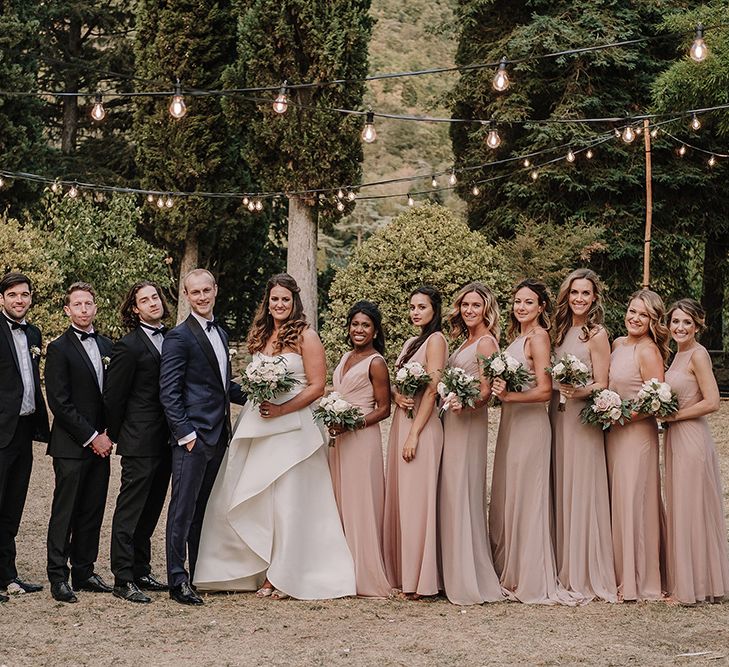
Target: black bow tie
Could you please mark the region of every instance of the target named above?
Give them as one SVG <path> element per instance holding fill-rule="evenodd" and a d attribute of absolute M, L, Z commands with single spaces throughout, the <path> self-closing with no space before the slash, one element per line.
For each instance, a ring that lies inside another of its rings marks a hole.
<path fill-rule="evenodd" d="M 10 325 L 12 330 L 21 330 L 26 333 L 29 325 L 26 323 L 19 323 L 5 316 L 5 318 Z"/>
<path fill-rule="evenodd" d="M 210 332 L 213 327 L 218 327 L 218 322 L 214 320 L 211 320 L 206 322 L 206 332 Z"/>
<path fill-rule="evenodd" d="M 74 332 L 79 335 L 82 342 L 90 338 L 97 339 L 97 332 L 95 331 L 90 332 L 86 332 L 73 328 Z"/>
<path fill-rule="evenodd" d="M 152 336 L 157 335 L 164 335 L 168 332 L 168 328 L 164 326 L 157 328 L 151 326 L 143 323 L 140 323 L 142 327 L 150 331 Z"/>

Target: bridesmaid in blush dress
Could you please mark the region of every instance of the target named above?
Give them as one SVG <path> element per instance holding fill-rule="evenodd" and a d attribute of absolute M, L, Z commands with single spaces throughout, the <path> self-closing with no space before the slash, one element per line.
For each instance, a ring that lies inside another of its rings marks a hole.
<path fill-rule="evenodd" d="M 705 314 L 701 305 L 692 299 L 682 299 L 671 306 L 667 318 L 671 335 L 679 347 L 665 379 L 679 395 L 679 410 L 664 421 L 671 425 L 665 436 L 665 483 L 667 542 L 666 552 L 668 593 L 672 599 L 683 604 L 720 600 L 729 596 L 729 565 L 721 479 L 716 451 L 706 416 L 719 408 L 719 392 L 708 352 L 694 337 L 704 329 Z"/>
<path fill-rule="evenodd" d="M 480 378 L 481 395 L 473 408 L 464 408 L 459 402 L 450 402 L 444 417 L 444 440 L 440 474 L 438 511 L 440 548 L 443 582 L 447 598 L 454 604 L 466 605 L 503 600 L 500 583 L 494 569 L 486 522 L 485 501 L 487 469 L 488 419 L 487 403 L 491 394 L 490 384 L 483 374 L 478 355 L 489 356 L 498 350 L 499 324 L 499 309 L 493 293 L 481 283 L 475 282 L 465 286 L 456 297 L 449 319 L 452 340 L 466 334 L 467 338 L 448 360 L 448 366 L 462 368 L 471 376 Z"/>
<path fill-rule="evenodd" d="M 354 349 L 343 356 L 333 374 L 333 389 L 340 393 L 344 399 L 361 410 L 364 416 L 364 426 L 358 431 L 343 431 L 337 427 L 330 428 L 330 435 L 337 436 L 335 445 L 329 449 L 329 463 L 335 495 L 348 545 L 354 560 L 358 596 L 373 597 L 388 597 L 393 589 L 386 578 L 382 549 L 384 501 L 384 474 L 380 422 L 389 416 L 391 400 L 389 374 L 384 358 L 385 344 L 380 312 L 376 305 L 367 301 L 359 301 L 350 309 L 347 319 L 347 341 Z"/>
<path fill-rule="evenodd" d="M 660 491 L 658 436 L 656 418 L 634 412 L 631 420 L 622 426 L 613 424 L 607 435 L 606 449 L 611 501 L 613 552 L 619 599 L 627 601 L 656 600 L 662 597 L 661 571 L 663 510 Z M 668 331 L 663 321 L 665 310 L 661 297 L 651 290 L 641 289 L 631 296 L 625 318 L 627 336 L 614 340 L 609 373 L 609 388 L 625 399 L 634 400 L 643 382 L 653 378 L 664 380 L 664 365 L 668 355 Z"/>
<path fill-rule="evenodd" d="M 610 359 L 610 344 L 604 322 L 601 284 L 597 274 L 588 269 L 577 269 L 570 274 L 561 285 L 554 312 L 554 359 L 558 360 L 569 354 L 576 356 L 591 370 L 592 379 L 584 388 L 554 383 L 550 407 L 550 419 L 552 426 L 552 461 L 554 508 L 554 539 L 558 578 L 567 589 L 578 592 L 587 599 L 599 598 L 609 602 L 617 602 L 617 594 L 612 550 L 610 509 L 603 430 L 582 423 L 580 415 L 591 392 L 607 388 Z M 560 393 L 567 398 L 563 411 L 559 410 Z"/>
<path fill-rule="evenodd" d="M 545 369 L 550 362 L 549 313 L 550 302 L 546 285 L 528 278 L 515 287 L 508 333 L 512 341 L 506 352 L 524 365 L 533 377 L 522 392 L 508 392 L 504 381 L 498 378 L 493 381 L 492 392 L 503 402 L 495 454 L 489 524 L 495 566 L 505 593 L 510 599 L 526 603 L 575 605 L 584 601 L 579 594 L 567 592 L 558 582 L 550 531 L 550 472 L 551 434 L 546 404 L 552 394 L 551 379 Z"/>
<path fill-rule="evenodd" d="M 420 362 L 431 378 L 430 384 L 413 399 L 392 391 L 396 408 L 391 426 L 388 448 L 386 478 L 384 541 L 385 564 L 388 580 L 409 599 L 436 595 L 441 588 L 438 568 L 436 522 L 436 502 L 438 477 L 443 443 L 443 429 L 435 408 L 437 384 L 447 359 L 448 347 L 441 330 L 441 295 L 433 286 L 421 286 L 410 295 L 410 317 L 413 324 L 421 330 L 420 335 L 407 340 L 397 361 L 397 368 L 409 362 Z M 409 409 L 413 410 L 413 419 L 406 416 Z"/>

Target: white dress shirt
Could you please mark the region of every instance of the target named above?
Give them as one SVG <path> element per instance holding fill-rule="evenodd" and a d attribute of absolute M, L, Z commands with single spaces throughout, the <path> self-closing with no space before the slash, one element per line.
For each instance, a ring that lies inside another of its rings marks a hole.
<path fill-rule="evenodd" d="M 33 376 L 32 363 L 26 332 L 19 328 L 13 329 L 12 326 L 13 322 L 3 313 L 7 325 L 10 329 L 19 364 L 23 386 L 23 394 L 19 416 L 27 416 L 35 412 L 35 389 Z M 25 319 L 18 324 L 26 324 Z"/>
<path fill-rule="evenodd" d="M 81 341 L 82 331 L 73 327 L 73 331 L 78 337 L 80 342 L 91 362 L 95 372 L 100 391 L 103 391 L 103 376 L 104 370 L 101 356 L 96 339 L 91 337 Z M 97 436 L 98 432 L 94 431 L 93 435 L 83 444 L 84 447 L 88 446 Z M 94 332 L 91 328 L 88 333 Z"/>
<path fill-rule="evenodd" d="M 164 328 L 162 326 L 158 327 L 154 327 L 150 325 L 145 322 L 140 322 L 142 331 L 147 335 L 150 340 L 154 345 L 160 354 L 162 351 L 163 335 L 154 333 Z"/>

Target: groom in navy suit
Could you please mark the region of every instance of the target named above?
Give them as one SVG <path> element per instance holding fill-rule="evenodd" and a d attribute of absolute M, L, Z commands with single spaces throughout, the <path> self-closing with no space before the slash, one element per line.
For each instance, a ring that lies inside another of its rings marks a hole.
<path fill-rule="evenodd" d="M 202 601 L 190 584 L 193 578 L 205 508 L 230 438 L 230 402 L 244 404 L 245 398 L 239 385 L 232 382 L 227 335 L 214 319 L 213 310 L 218 289 L 213 275 L 205 269 L 195 269 L 184 277 L 184 293 L 190 304 L 191 314 L 186 320 L 168 333 L 163 343 L 160 371 L 160 399 L 172 433 L 172 488 L 168 514 L 166 539 L 168 578 L 171 598 L 182 604 L 201 605 Z M 189 574 L 185 567 L 186 553 L 189 561 Z"/>

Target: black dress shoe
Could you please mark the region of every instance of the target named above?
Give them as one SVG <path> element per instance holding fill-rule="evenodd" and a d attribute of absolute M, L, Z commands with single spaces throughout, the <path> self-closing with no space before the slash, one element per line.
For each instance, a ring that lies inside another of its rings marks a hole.
<path fill-rule="evenodd" d="M 0 603 L 7 602 L 9 601 L 9 597 L 8 596 L 1 593 L 0 594 Z"/>
<path fill-rule="evenodd" d="M 38 592 L 43 590 L 43 585 L 33 583 L 24 581 L 17 577 L 7 582 L 6 583 L 5 588 L 8 588 L 12 590 L 13 587 L 17 587 L 16 589 L 17 592 L 30 593 Z M 17 591 L 19 587 L 20 591 Z"/>
<path fill-rule="evenodd" d="M 122 585 L 115 585 L 113 589 L 113 596 L 132 602 L 139 603 L 151 603 L 151 598 L 146 595 L 139 589 L 135 583 L 131 582 L 128 582 Z"/>
<path fill-rule="evenodd" d="M 168 585 L 156 579 L 152 574 L 136 578 L 134 582 L 139 589 L 149 591 L 165 591 L 169 589 Z"/>
<path fill-rule="evenodd" d="M 181 604 L 192 605 L 204 605 L 203 601 L 192 588 L 188 582 L 184 582 L 177 586 L 172 586 L 169 590 L 170 598 Z"/>
<path fill-rule="evenodd" d="M 75 585 L 76 590 L 89 592 L 102 593 L 111 593 L 114 589 L 104 582 L 102 578 L 98 574 L 94 573 L 86 580 Z"/>
<path fill-rule="evenodd" d="M 66 581 L 51 583 L 51 594 L 54 599 L 61 602 L 72 603 L 76 603 L 78 600 L 72 589 Z"/>

